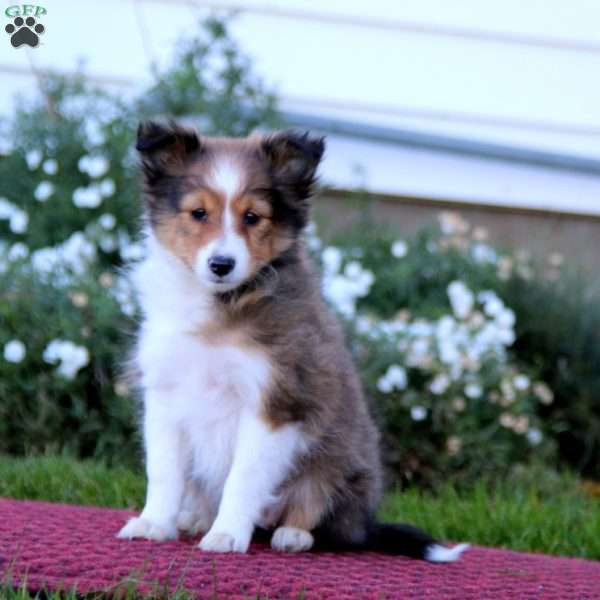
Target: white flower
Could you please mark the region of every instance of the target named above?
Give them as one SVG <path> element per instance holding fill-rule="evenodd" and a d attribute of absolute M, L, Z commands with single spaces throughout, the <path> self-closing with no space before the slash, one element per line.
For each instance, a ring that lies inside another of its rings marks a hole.
<path fill-rule="evenodd" d="M 504 309 L 504 305 L 502 301 L 497 297 L 493 297 L 495 298 L 490 298 L 485 302 L 484 307 L 484 311 L 488 316 L 492 317 L 496 317 L 501 314 Z"/>
<path fill-rule="evenodd" d="M 514 342 L 516 338 L 514 331 L 509 329 L 499 329 L 498 332 L 498 338 L 501 343 L 506 347 L 511 346 Z"/>
<path fill-rule="evenodd" d="M 464 392 L 467 397 L 472 399 L 476 399 L 481 397 L 483 392 L 481 385 L 474 383 L 470 383 L 465 386 Z"/>
<path fill-rule="evenodd" d="M 10 219 L 14 212 L 19 210 L 18 208 L 4 197 L 0 197 L 0 219 Z"/>
<path fill-rule="evenodd" d="M 552 391 L 544 382 L 538 382 L 533 385 L 533 390 L 535 394 L 539 399 L 542 404 L 548 405 L 552 404 L 554 399 L 554 395 Z"/>
<path fill-rule="evenodd" d="M 131 243 L 127 245 L 121 246 L 120 251 L 121 257 L 126 261 L 135 261 L 143 259 L 145 255 L 145 251 L 144 246 L 140 243 Z"/>
<path fill-rule="evenodd" d="M 37 150 L 31 150 L 26 153 L 25 158 L 29 170 L 33 170 L 37 169 L 41 162 L 43 157 L 41 151 Z"/>
<path fill-rule="evenodd" d="M 121 309 L 123 313 L 127 316 L 131 317 L 135 315 L 136 309 L 135 304 L 132 302 L 125 302 L 121 304 Z"/>
<path fill-rule="evenodd" d="M 363 268 L 359 262 L 353 261 L 347 264 L 343 274 L 339 273 L 342 260 L 342 253 L 338 248 L 328 247 L 322 252 L 322 257 L 324 269 L 322 283 L 323 294 L 329 302 L 333 304 L 338 311 L 347 318 L 353 317 L 356 312 L 356 300 L 367 295 L 375 279 L 373 273 Z"/>
<path fill-rule="evenodd" d="M 399 258 L 405 257 L 408 251 L 408 246 L 406 242 L 402 240 L 397 240 L 392 244 L 391 248 L 391 252 L 394 257 Z"/>
<path fill-rule="evenodd" d="M 86 187 L 81 187 L 76 189 L 73 194 L 73 201 L 74 205 L 80 208 L 97 208 L 102 202 L 102 196 L 97 186 L 93 185 Z"/>
<path fill-rule="evenodd" d="M 388 369 L 384 377 L 389 381 L 393 388 L 397 389 L 402 390 L 406 388 L 408 383 L 406 371 L 404 368 L 398 365 L 391 365 Z"/>
<path fill-rule="evenodd" d="M 96 249 L 93 243 L 87 239 L 82 232 L 74 232 L 61 246 L 61 256 L 64 262 L 70 266 L 77 273 L 82 274 L 88 262 L 93 261 L 96 257 Z"/>
<path fill-rule="evenodd" d="M 355 261 L 350 261 L 346 266 L 344 270 L 344 274 L 351 279 L 358 279 L 361 275 L 363 271 L 362 266 L 359 262 Z"/>
<path fill-rule="evenodd" d="M 42 167 L 43 170 L 46 174 L 51 175 L 55 175 L 58 171 L 58 164 L 56 160 L 54 159 L 48 159 L 43 162 Z"/>
<path fill-rule="evenodd" d="M 97 120 L 91 118 L 87 118 L 84 123 L 84 133 L 90 146 L 97 146 L 102 145 L 105 141 L 105 137 L 100 124 Z"/>
<path fill-rule="evenodd" d="M 432 358 L 429 352 L 429 341 L 425 338 L 418 338 L 411 343 L 406 359 L 407 364 L 412 367 L 423 367 L 429 364 Z"/>
<path fill-rule="evenodd" d="M 372 329 L 374 324 L 372 319 L 364 315 L 359 315 L 355 321 L 355 327 L 358 334 L 364 335 L 368 334 Z"/>
<path fill-rule="evenodd" d="M 542 433 L 539 429 L 533 428 L 527 432 L 526 437 L 530 444 L 533 446 L 539 445 L 544 437 Z"/>
<path fill-rule="evenodd" d="M 454 281 L 448 285 L 447 291 L 453 311 L 456 317 L 460 319 L 464 319 L 468 317 L 472 310 L 475 300 L 474 295 L 464 283 L 460 281 Z"/>
<path fill-rule="evenodd" d="M 504 400 L 504 404 L 508 405 L 515 401 L 515 393 L 511 381 L 507 379 L 503 379 L 500 384 L 501 390 Z"/>
<path fill-rule="evenodd" d="M 20 363 L 24 358 L 26 354 L 26 348 L 24 344 L 19 340 L 14 339 L 8 342 L 4 347 L 4 358 L 7 362 L 14 363 Z"/>
<path fill-rule="evenodd" d="M 516 320 L 515 313 L 511 309 L 507 308 L 503 308 L 495 317 L 497 324 L 501 327 L 509 329 L 514 327 Z"/>
<path fill-rule="evenodd" d="M 452 381 L 459 381 L 463 374 L 463 366 L 460 361 L 451 365 L 449 373 Z M 470 370 L 477 370 L 475 367 Z"/>
<path fill-rule="evenodd" d="M 353 282 L 346 278 L 340 275 L 323 280 L 323 292 L 326 299 L 334 305 L 341 314 L 348 318 L 353 317 L 356 310 L 355 301 L 354 286 Z"/>
<path fill-rule="evenodd" d="M 440 395 L 444 393 L 448 388 L 451 382 L 447 374 L 441 373 L 436 376 L 429 385 L 429 389 L 432 393 L 436 395 Z"/>
<path fill-rule="evenodd" d="M 54 247 L 38 249 L 32 253 L 31 262 L 34 270 L 43 275 L 47 275 L 55 272 L 61 276 L 59 283 L 67 284 L 69 280 L 69 271 L 79 275 L 83 274 L 87 269 L 88 265 L 96 259 L 96 246 L 81 232 L 75 232 L 66 240 L 61 244 Z"/>
<path fill-rule="evenodd" d="M 444 211 L 437 215 L 441 230 L 444 235 L 463 234 L 467 233 L 470 227 L 469 223 L 458 213 L 450 211 Z"/>
<path fill-rule="evenodd" d="M 8 136 L 0 135 L 0 155 L 9 156 L 14 150 L 14 145 L 11 139 L 8 138 Z"/>
<path fill-rule="evenodd" d="M 114 215 L 109 213 L 104 213 L 106 214 L 101 215 L 98 221 L 102 228 L 106 230 L 111 230 L 115 227 L 116 223 L 116 219 Z"/>
<path fill-rule="evenodd" d="M 444 340 L 438 343 L 438 347 L 439 355 L 441 362 L 447 365 L 452 365 L 456 364 L 460 360 L 461 356 L 460 352 L 456 344 L 451 340 Z"/>
<path fill-rule="evenodd" d="M 316 251 L 320 250 L 322 245 L 317 233 L 317 229 L 314 222 L 311 222 L 305 227 L 304 232 L 305 236 L 309 250 Z"/>
<path fill-rule="evenodd" d="M 366 296 L 375 280 L 374 274 L 368 270 L 364 269 L 356 281 L 357 285 L 357 292 L 360 297 Z"/>
<path fill-rule="evenodd" d="M 384 376 L 380 378 L 379 378 L 377 382 L 377 387 L 380 392 L 385 393 L 390 393 L 393 389 L 392 383 Z"/>
<path fill-rule="evenodd" d="M 411 417 L 414 421 L 422 421 L 426 419 L 427 415 L 427 411 L 424 407 L 420 406 L 413 406 L 410 411 Z"/>
<path fill-rule="evenodd" d="M 98 243 L 102 251 L 106 253 L 110 253 L 114 252 L 117 248 L 117 243 L 116 238 L 112 235 L 102 235 L 99 240 Z"/>
<path fill-rule="evenodd" d="M 487 244 L 481 243 L 475 243 L 472 247 L 471 252 L 474 260 L 479 263 L 496 263 L 497 259 L 497 254 L 495 250 Z"/>
<path fill-rule="evenodd" d="M 8 260 L 12 262 L 24 259 L 28 257 L 29 253 L 29 249 L 27 245 L 22 242 L 15 242 L 10 248 L 8 254 Z"/>
<path fill-rule="evenodd" d="M 100 194 L 105 198 L 113 196 L 115 192 L 116 187 L 114 181 L 110 178 L 106 178 L 100 182 L 99 187 Z"/>
<path fill-rule="evenodd" d="M 20 234 L 24 233 L 27 229 L 29 221 L 29 218 L 27 213 L 17 208 L 10 217 L 9 226 L 11 231 L 16 234 Z"/>
<path fill-rule="evenodd" d="M 47 181 L 41 181 L 38 185 L 34 191 L 34 197 L 40 202 L 45 202 L 54 192 L 54 186 L 51 182 Z"/>
<path fill-rule="evenodd" d="M 513 382 L 514 386 L 517 390 L 523 391 L 528 389 L 530 385 L 530 379 L 526 375 L 522 374 L 518 374 L 513 378 Z"/>
<path fill-rule="evenodd" d="M 436 334 L 439 339 L 445 339 L 452 334 L 456 327 L 457 323 L 455 319 L 450 315 L 445 315 L 438 320 L 436 328 Z"/>
<path fill-rule="evenodd" d="M 83 155 L 78 162 L 78 167 L 80 171 L 88 174 L 92 178 L 98 178 L 105 174 L 110 169 L 110 163 L 104 156 L 95 156 Z"/>
<path fill-rule="evenodd" d="M 136 310 L 135 299 L 132 284 L 125 276 L 119 276 L 110 291 L 110 293 L 119 303 L 123 313 L 128 316 L 134 316 Z"/>
<path fill-rule="evenodd" d="M 34 270 L 40 273 L 47 274 L 53 271 L 53 270 L 59 262 L 59 252 L 54 248 L 41 248 L 33 252 L 31 256 L 31 262 Z"/>
<path fill-rule="evenodd" d="M 432 324 L 424 319 L 416 319 L 409 327 L 410 334 L 416 337 L 428 337 L 434 334 L 434 328 Z"/>
<path fill-rule="evenodd" d="M 43 357 L 44 361 L 50 364 L 54 364 L 59 363 L 55 373 L 68 380 L 74 379 L 78 371 L 89 363 L 89 352 L 86 347 L 79 346 L 68 340 L 55 339 L 49 343 L 43 353 Z"/>
<path fill-rule="evenodd" d="M 324 249 L 321 255 L 322 260 L 324 268 L 326 274 L 335 274 L 339 272 L 341 266 L 342 260 L 342 253 L 337 247 L 329 246 Z"/>

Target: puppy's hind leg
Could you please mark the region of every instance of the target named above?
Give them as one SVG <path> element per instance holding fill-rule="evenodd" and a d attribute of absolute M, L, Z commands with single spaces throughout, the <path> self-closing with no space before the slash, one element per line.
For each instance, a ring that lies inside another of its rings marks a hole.
<path fill-rule="evenodd" d="M 200 533 L 206 533 L 210 528 L 214 519 L 214 515 L 204 494 L 199 483 L 193 479 L 189 479 L 186 483 L 184 495 L 179 513 L 177 519 L 177 529 L 189 536 L 194 536 Z"/>
<path fill-rule="evenodd" d="M 295 553 L 309 550 L 313 547 L 314 539 L 311 532 L 321 521 L 327 510 L 327 497 L 325 489 L 316 482 L 307 478 L 294 483 L 286 495 L 286 508 L 280 525 L 273 534 L 271 541 L 272 548 L 279 551 Z"/>

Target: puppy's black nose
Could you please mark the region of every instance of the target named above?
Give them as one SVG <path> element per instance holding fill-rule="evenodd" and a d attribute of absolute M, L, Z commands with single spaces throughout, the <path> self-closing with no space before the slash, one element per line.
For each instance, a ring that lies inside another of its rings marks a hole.
<path fill-rule="evenodd" d="M 233 258 L 226 256 L 218 256 L 220 255 L 212 257 L 208 260 L 208 264 L 211 271 L 219 277 L 223 277 L 230 273 L 233 269 L 235 265 L 235 261 Z"/>

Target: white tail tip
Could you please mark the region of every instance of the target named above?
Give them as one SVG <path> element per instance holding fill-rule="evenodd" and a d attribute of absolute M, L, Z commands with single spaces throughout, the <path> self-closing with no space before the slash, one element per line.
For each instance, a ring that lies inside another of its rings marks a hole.
<path fill-rule="evenodd" d="M 424 557 L 427 561 L 441 563 L 456 561 L 466 549 L 468 549 L 471 545 L 467 543 L 459 544 L 451 548 L 446 547 L 439 544 L 434 544 L 427 547 Z"/>

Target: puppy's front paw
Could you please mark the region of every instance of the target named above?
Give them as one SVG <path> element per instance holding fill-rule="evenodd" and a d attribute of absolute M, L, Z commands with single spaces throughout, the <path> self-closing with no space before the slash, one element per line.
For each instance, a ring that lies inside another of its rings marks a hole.
<path fill-rule="evenodd" d="M 118 538 L 124 539 L 143 538 L 156 541 L 164 541 L 178 538 L 176 529 L 163 526 L 156 524 L 144 518 L 139 517 L 135 517 L 130 519 L 117 535 Z"/>
<path fill-rule="evenodd" d="M 271 545 L 273 549 L 285 552 L 298 552 L 307 551 L 312 548 L 314 541 L 312 534 L 308 531 L 292 527 L 283 526 L 276 529 L 271 540 Z"/>
<path fill-rule="evenodd" d="M 237 536 L 223 532 L 215 532 L 211 530 L 203 537 L 199 545 L 202 550 L 210 552 L 236 552 L 245 553 L 248 549 L 250 541 L 250 536 Z"/>

